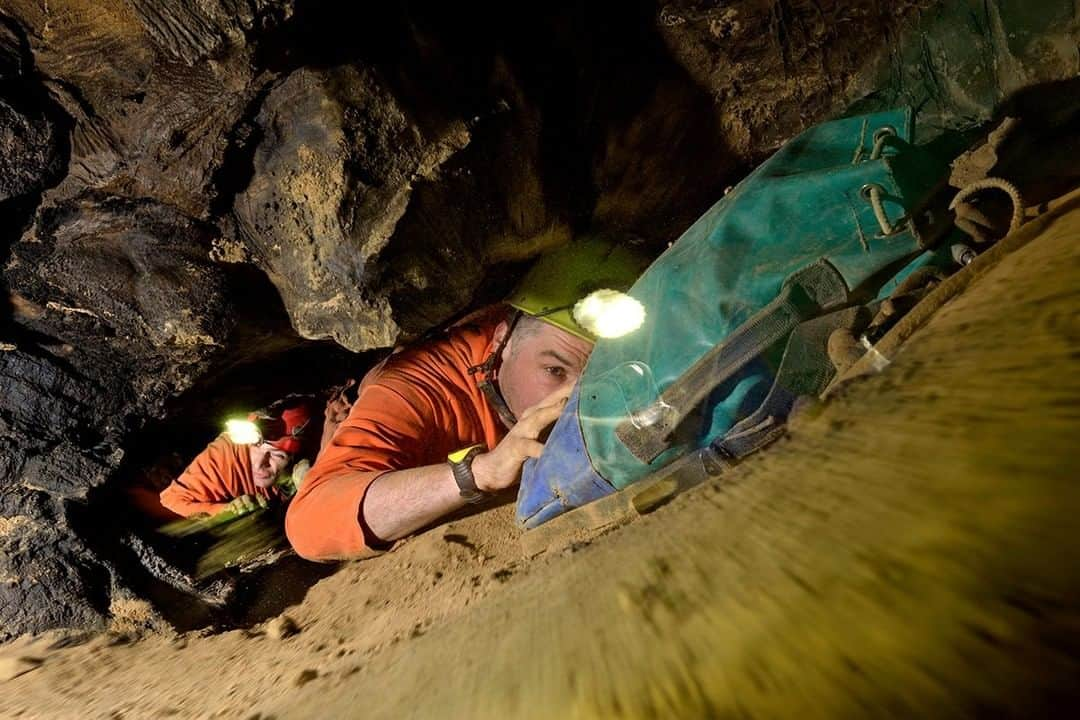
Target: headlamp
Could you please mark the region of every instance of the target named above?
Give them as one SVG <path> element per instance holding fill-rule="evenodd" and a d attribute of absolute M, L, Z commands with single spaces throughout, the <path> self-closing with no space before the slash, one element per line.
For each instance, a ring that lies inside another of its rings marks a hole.
<path fill-rule="evenodd" d="M 242 444 L 257 445 L 262 442 L 262 434 L 256 422 L 246 419 L 231 419 L 226 421 L 226 433 L 231 441 L 235 444 Z"/>
<path fill-rule="evenodd" d="M 597 337 L 610 339 L 621 337 L 639 328 L 644 322 L 646 311 L 641 302 L 623 292 L 610 289 L 600 289 L 591 293 L 575 304 L 572 311 L 573 319 L 585 330 Z"/>
<path fill-rule="evenodd" d="M 310 423 L 310 415 L 306 408 L 296 407 L 284 410 L 279 418 L 259 412 L 250 413 L 245 419 L 235 418 L 226 421 L 226 434 L 233 443 L 251 445 L 268 444 L 294 456 L 302 450 L 302 435 Z"/>

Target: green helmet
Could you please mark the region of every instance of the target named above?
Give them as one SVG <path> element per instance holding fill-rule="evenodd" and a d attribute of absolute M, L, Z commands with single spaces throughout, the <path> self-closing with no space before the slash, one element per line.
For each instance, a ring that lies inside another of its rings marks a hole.
<path fill-rule="evenodd" d="M 586 318 L 589 303 L 599 298 L 601 303 L 611 298 L 622 297 L 649 264 L 650 259 L 638 250 L 603 237 L 591 236 L 570 242 L 541 256 L 530 269 L 517 288 L 507 301 L 511 306 L 527 314 L 541 319 L 584 339 L 595 341 L 597 337 L 612 336 L 600 331 Z"/>

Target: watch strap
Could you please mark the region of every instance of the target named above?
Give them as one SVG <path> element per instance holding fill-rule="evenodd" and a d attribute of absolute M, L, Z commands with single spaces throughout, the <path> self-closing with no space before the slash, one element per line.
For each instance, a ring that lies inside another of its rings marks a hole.
<path fill-rule="evenodd" d="M 484 451 L 484 446 L 477 444 L 453 452 L 448 455 L 448 462 L 450 466 L 461 497 L 469 503 L 474 504 L 482 502 L 489 498 L 492 494 L 482 491 L 477 488 L 472 470 L 472 462 L 476 455 Z"/>

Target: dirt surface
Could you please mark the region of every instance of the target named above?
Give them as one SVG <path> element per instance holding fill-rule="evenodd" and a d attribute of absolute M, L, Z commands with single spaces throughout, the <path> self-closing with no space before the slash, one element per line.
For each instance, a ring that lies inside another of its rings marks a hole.
<path fill-rule="evenodd" d="M 0 695 L 0 717 L 248 717 L 268 703 L 284 702 L 296 688 L 314 679 L 349 678 L 390 648 L 406 644 L 470 611 L 477 602 L 492 602 L 512 579 L 546 564 L 535 562 L 525 567 L 513 521 L 513 507 L 509 505 L 451 523 L 400 543 L 391 553 L 369 561 L 345 564 L 339 572 L 312 588 L 300 606 L 253 628 L 216 634 L 199 633 L 150 635 L 136 640 L 135 631 L 150 616 L 134 601 L 118 609 L 110 633 L 100 635 L 55 632 L 11 642 L 0 651 L 0 662 L 37 675 L 24 678 L 32 689 L 9 694 L 10 683 Z M 292 619 L 298 631 L 280 638 L 283 616 Z"/>
<path fill-rule="evenodd" d="M 0 718 L 512 717 L 1039 716 L 1076 700 L 1080 650 L 1080 549 L 1074 529 L 1080 506 L 1075 440 L 1080 414 L 1080 323 L 1080 202 L 1075 199 L 1020 232 L 1043 233 L 987 270 L 937 313 L 895 354 L 887 370 L 850 387 L 827 405 L 804 415 L 784 443 L 626 527 L 524 560 L 509 506 L 434 529 L 373 560 L 345 565 L 287 612 L 299 632 L 281 632 L 284 621 L 215 635 L 128 637 L 122 634 L 50 636 L 8 644 L 0 654 L 0 668 L 12 675 L 0 687 Z"/>

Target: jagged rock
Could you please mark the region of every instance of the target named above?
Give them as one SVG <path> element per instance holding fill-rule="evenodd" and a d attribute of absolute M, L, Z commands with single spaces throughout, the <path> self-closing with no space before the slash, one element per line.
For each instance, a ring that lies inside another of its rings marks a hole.
<path fill-rule="evenodd" d="M 61 526 L 37 525 L 0 538 L 0 643 L 23 633 L 34 633 L 57 627 L 104 628 L 108 609 L 109 570 L 85 548 L 84 542 L 69 529 Z"/>
<path fill-rule="evenodd" d="M 225 273 L 208 258 L 214 230 L 162 204 L 88 195 L 57 205 L 48 206 L 40 212 L 31 234 L 15 246 L 5 275 L 11 286 L 19 289 L 22 305 L 21 319 L 26 326 L 73 348 L 64 360 L 108 387 L 117 381 L 132 387 L 139 398 L 152 391 L 165 396 L 191 381 L 185 374 L 222 344 L 235 321 L 225 283 Z M 102 352 L 110 356 L 109 364 L 100 363 Z"/>
<path fill-rule="evenodd" d="M 94 0 L 69 0 L 45 5 L 29 0 L 10 0 L 4 10 L 17 20 L 37 69 L 61 104 L 76 122 L 72 139 L 72 167 L 55 196 L 62 199 L 81 192 L 86 186 L 109 187 L 129 195 L 154 197 L 196 217 L 207 217 L 216 198 L 215 180 L 230 142 L 230 132 L 266 81 L 252 66 L 246 33 L 289 17 L 293 0 L 215 1 L 194 3 L 183 0 L 139 0 L 101 3 Z"/>
<path fill-rule="evenodd" d="M 394 345 L 398 334 L 388 302 L 368 291 L 369 265 L 383 249 L 406 208 L 415 178 L 430 174 L 455 151 L 469 142 L 463 126 L 440 141 L 426 140 L 416 124 L 374 73 L 347 67 L 326 71 L 298 70 L 270 92 L 256 120 L 263 136 L 254 158 L 255 173 L 248 188 L 237 197 L 236 211 L 242 234 L 279 289 L 296 329 L 307 338 L 331 337 L 353 351 Z"/>
<path fill-rule="evenodd" d="M 23 470 L 24 486 L 34 490 L 41 490 L 56 498 L 85 500 L 90 489 L 103 485 L 122 458 L 122 450 L 114 451 L 113 457 L 103 462 L 86 453 L 86 449 L 65 441 L 55 446 L 46 454 L 36 455 L 28 460 Z"/>
<path fill-rule="evenodd" d="M 539 149 L 528 145 L 527 132 L 482 128 L 478 147 L 474 143 L 475 132 L 461 120 L 419 123 L 414 110 L 393 93 L 377 73 L 348 66 L 325 70 L 299 69 L 271 91 L 256 119 L 260 141 L 253 158 L 254 174 L 248 187 L 237 196 L 235 210 L 239 236 L 279 289 L 296 330 L 308 339 L 329 337 L 353 351 L 392 346 L 401 339 L 420 334 L 468 304 L 491 261 L 526 258 L 570 234 L 540 190 Z M 525 246 L 506 251 L 515 239 Z M 525 105 L 514 112 L 536 114 Z M 495 176 L 482 179 L 481 167 Z M 492 156 L 505 160 L 492 166 Z"/>
<path fill-rule="evenodd" d="M 1040 0 L 1020 6 L 996 0 L 975 6 L 931 0 L 910 0 L 885 4 L 867 0 L 795 0 L 779 3 L 762 0 L 704 3 L 693 0 L 674 0 L 659 6 L 656 23 L 670 52 L 715 99 L 721 114 L 721 129 L 726 142 L 740 156 L 754 158 L 815 123 L 850 108 L 857 101 L 866 108 L 917 107 L 924 127 L 934 134 L 947 127 L 972 126 L 990 119 L 997 103 L 1037 78 L 1042 81 L 1070 78 L 1077 74 L 1075 8 L 1057 0 Z"/>
<path fill-rule="evenodd" d="M 58 177 L 63 165 L 63 159 L 58 140 L 56 124 L 38 108 L 20 109 L 0 96 L 0 201 L 38 191 Z"/>
<path fill-rule="evenodd" d="M 4 17 L 0 15 L 0 80 L 6 80 L 22 74 L 24 69 L 25 59 L 20 35 L 15 28 L 13 23 Z"/>
<path fill-rule="evenodd" d="M 51 523 L 56 522 L 58 515 L 55 504 L 45 493 L 24 488 L 14 487 L 0 487 L 0 513 L 10 524 L 16 519 L 20 519 L 18 523 L 8 529 L 16 528 L 35 523 Z M 0 533 L 1 536 L 8 533 Z"/>
<path fill-rule="evenodd" d="M 657 26 L 672 54 L 715 99 L 721 115 L 721 131 L 726 142 L 740 157 L 755 158 L 832 112 L 842 109 L 849 101 L 844 83 L 888 44 L 891 32 L 907 14 L 932 2 L 877 3 L 870 0 L 796 0 L 780 3 L 751 0 L 707 4 L 692 0 L 677 0 L 664 3 L 657 12 Z"/>
<path fill-rule="evenodd" d="M 690 84 L 679 67 L 650 48 L 646 58 L 628 66 L 618 53 L 600 55 L 581 73 L 580 88 L 565 91 L 569 102 L 576 91 L 611 98 L 610 105 L 577 109 L 545 127 L 545 119 L 564 98 L 558 93 L 530 89 L 529 70 L 509 61 L 492 61 L 488 105 L 477 115 L 463 113 L 444 92 L 421 92 L 432 80 L 410 65 L 398 72 L 409 79 L 392 83 L 373 70 L 350 66 L 297 70 L 270 91 L 256 118 L 252 137 L 258 137 L 252 181 L 235 199 L 238 232 L 255 263 L 265 269 L 281 293 L 297 331 L 307 338 L 330 337 L 354 351 L 389 346 L 427 331 L 468 305 L 494 264 L 525 260 L 570 238 L 577 226 L 642 235 L 657 248 L 678 234 L 718 191 L 716 176 L 732 169 L 736 161 L 716 135 L 708 98 Z M 575 151 L 581 154 L 561 162 L 545 161 L 545 153 Z M 607 77 L 608 73 L 641 83 L 631 90 Z M 687 116 L 672 114 L 671 107 L 685 109 Z"/>
<path fill-rule="evenodd" d="M 59 181 L 65 171 L 67 148 L 65 119 L 38 81 L 31 75 L 32 61 L 22 36 L 13 22 L 0 12 L 0 202 L 37 193 Z M 4 218 L 4 223 L 10 226 L 12 218 Z M 9 233 L 0 230 L 0 239 Z"/>
<path fill-rule="evenodd" d="M 59 499 L 85 499 L 90 489 L 103 485 L 118 465 L 123 454 L 118 445 L 123 423 L 107 420 L 116 416 L 117 405 L 109 406 L 116 398 L 99 395 L 94 387 L 44 358 L 29 356 L 21 352 L 0 353 L 0 415 L 3 438 L 0 442 L 0 514 L 10 517 L 23 516 L 46 525 L 57 523 L 59 515 L 54 509 Z"/>
<path fill-rule="evenodd" d="M 16 349 L 0 353 L 0 447 L 0 514 L 27 517 L 33 532 L 17 532 L 0 538 L 0 640 L 16 633 L 59 627 L 102 627 L 108 615 L 113 569 L 86 546 L 87 538 L 74 529 L 61 503 L 86 501 L 91 490 L 102 487 L 119 467 L 132 416 L 146 414 L 184 386 L 225 340 L 233 324 L 222 270 L 208 259 L 209 229 L 163 205 L 89 196 L 41 210 L 28 237 L 15 245 L 3 279 L 18 292 Z"/>

